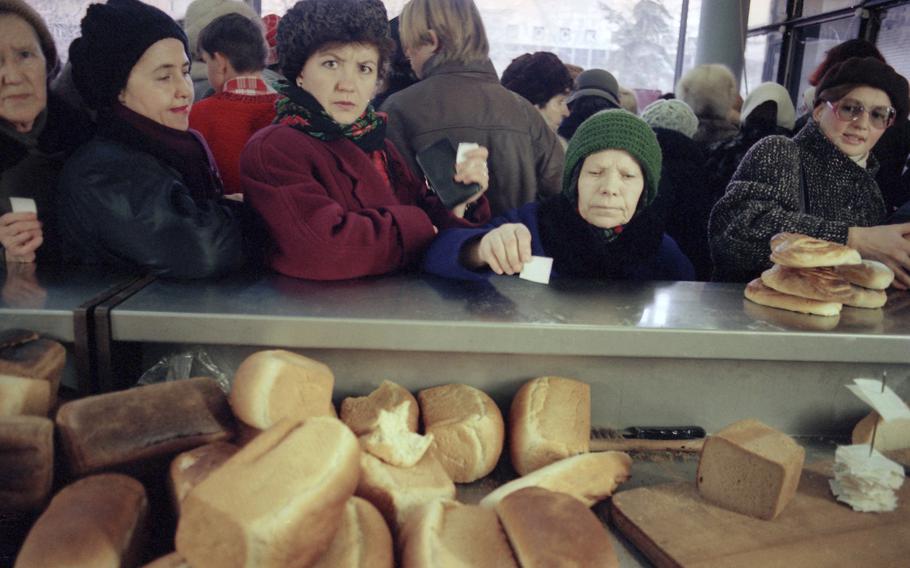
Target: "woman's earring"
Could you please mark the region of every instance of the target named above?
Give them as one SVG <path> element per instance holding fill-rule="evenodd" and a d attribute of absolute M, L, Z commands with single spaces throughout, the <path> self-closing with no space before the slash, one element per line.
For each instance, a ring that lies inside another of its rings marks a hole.
<path fill-rule="evenodd" d="M 303 88 L 303 84 L 302 79 L 298 77 L 296 80 L 296 83 L 298 87 Z"/>

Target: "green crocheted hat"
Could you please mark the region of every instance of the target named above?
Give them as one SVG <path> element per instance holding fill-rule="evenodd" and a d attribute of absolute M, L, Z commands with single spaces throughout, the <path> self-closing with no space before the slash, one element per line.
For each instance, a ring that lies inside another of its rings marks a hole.
<path fill-rule="evenodd" d="M 563 193 L 573 201 L 577 200 L 577 187 L 578 171 L 587 156 L 600 151 L 610 149 L 619 149 L 624 150 L 634 157 L 639 164 L 645 176 L 645 191 L 639 207 L 648 206 L 657 195 L 662 165 L 662 153 L 655 134 L 645 122 L 630 112 L 620 109 L 612 109 L 599 112 L 586 119 L 578 128 L 568 144 L 563 175 Z"/>

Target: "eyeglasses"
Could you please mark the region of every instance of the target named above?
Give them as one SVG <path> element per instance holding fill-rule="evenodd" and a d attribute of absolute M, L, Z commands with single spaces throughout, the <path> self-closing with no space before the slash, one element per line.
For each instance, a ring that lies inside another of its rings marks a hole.
<path fill-rule="evenodd" d="M 894 108 L 889 106 L 878 106 L 867 110 L 863 104 L 857 101 L 849 99 L 843 99 L 834 103 L 829 101 L 825 101 L 828 106 L 834 111 L 838 119 L 845 122 L 852 122 L 858 120 L 863 114 L 868 112 L 870 124 L 877 129 L 885 129 L 891 126 L 895 120 L 896 112 Z"/>

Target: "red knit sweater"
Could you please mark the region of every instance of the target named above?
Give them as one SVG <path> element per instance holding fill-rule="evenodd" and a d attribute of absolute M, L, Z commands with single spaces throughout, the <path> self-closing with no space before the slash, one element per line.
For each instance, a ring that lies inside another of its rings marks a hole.
<path fill-rule="evenodd" d="M 240 179 L 239 159 L 242 150 L 251 136 L 260 129 L 271 124 L 275 117 L 274 104 L 278 93 L 252 96 L 221 92 L 192 105 L 189 121 L 190 127 L 201 133 L 211 149 L 219 169 L 223 181 L 225 194 L 242 193 L 242 185 Z"/>

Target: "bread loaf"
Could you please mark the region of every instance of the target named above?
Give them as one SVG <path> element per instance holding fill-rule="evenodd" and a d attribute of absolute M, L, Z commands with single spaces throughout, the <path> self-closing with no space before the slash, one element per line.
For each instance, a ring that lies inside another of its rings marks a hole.
<path fill-rule="evenodd" d="M 860 287 L 861 286 L 851 285 L 851 294 L 843 303 L 848 306 L 859 308 L 873 309 L 883 307 L 886 303 L 888 298 L 886 292 L 882 290 L 877 290 Z"/>
<path fill-rule="evenodd" d="M 399 467 L 413 467 L 421 460 L 432 443 L 434 438 L 432 433 L 425 436 L 420 435 L 410 430 L 408 424 L 408 402 L 403 402 L 391 411 L 380 409 L 375 428 L 367 434 L 360 437 L 361 446 L 367 452 L 381 459 L 388 464 Z"/>
<path fill-rule="evenodd" d="M 120 474 L 100 474 L 79 480 L 60 491 L 31 529 L 16 561 L 15 568 L 40 568 L 51 567 L 118 568 L 122 566 L 137 566 L 144 542 L 148 508 L 146 494 L 141 482 Z"/>
<path fill-rule="evenodd" d="M 910 419 L 896 419 L 885 422 L 877 412 L 873 411 L 857 423 L 852 433 L 852 444 L 871 444 L 873 437 L 873 430 L 875 430 L 874 448 L 882 452 L 910 448 Z"/>
<path fill-rule="evenodd" d="M 508 495 L 524 487 L 538 487 L 567 494 L 579 500 L 587 507 L 591 507 L 597 502 L 610 496 L 619 484 L 627 480 L 631 469 L 631 458 L 624 452 L 609 451 L 576 455 L 550 464 L 501 486 L 479 501 L 481 506 L 491 508 Z"/>
<path fill-rule="evenodd" d="M 343 423 L 332 417 L 313 417 L 303 421 L 285 419 L 255 438 L 189 492 L 183 503 L 176 534 L 176 551 L 194 568 L 221 568 L 242 567 L 273 568 L 311 565 L 326 551 L 340 526 L 346 503 L 357 486 L 360 450 L 356 438 Z"/>
<path fill-rule="evenodd" d="M 529 381 L 522 386 L 513 398 L 510 409 L 509 428 L 510 455 L 513 467 L 522 476 L 544 466 L 569 456 L 588 452 L 589 448 L 591 415 L 590 388 L 586 383 L 571 379 L 558 377 L 541 377 Z"/>
<path fill-rule="evenodd" d="M 298 354 L 282 350 L 259 351 L 246 358 L 237 369 L 231 389 L 230 402 L 235 415 L 245 423 L 260 429 L 267 429 L 283 418 L 302 419 L 317 416 L 336 416 L 332 401 L 334 377 L 330 369 L 322 363 Z"/>
<path fill-rule="evenodd" d="M 239 447 L 233 444 L 225 442 L 216 442 L 211 444 L 207 444 L 182 453 L 176 456 L 171 463 L 169 474 L 169 487 L 175 512 L 179 515 L 182 502 L 191 489 L 197 485 L 238 451 Z"/>
<path fill-rule="evenodd" d="M 794 268 L 776 265 L 761 274 L 762 283 L 768 287 L 785 294 L 826 302 L 843 302 L 852 296 L 853 292 L 849 283 L 838 275 L 832 268 Z"/>
<path fill-rule="evenodd" d="M 518 567 L 496 514 L 493 510 L 459 503 L 453 500 L 440 499 L 421 506 L 410 516 L 402 529 L 399 541 L 402 547 L 401 568 L 423 568 L 427 567 L 442 568 L 501 568 Z"/>
<path fill-rule="evenodd" d="M 462 384 L 449 384 L 421 390 L 418 395 L 425 432 L 434 436 L 433 445 L 436 450 L 436 456 L 454 482 L 469 483 L 489 474 L 496 466 L 503 448 L 505 431 L 502 415 L 494 401 L 485 393 L 471 386 Z"/>
<path fill-rule="evenodd" d="M 47 502 L 52 487 L 54 455 L 53 446 L 53 424 L 48 418 L 33 416 L 0 417 L 0 513 L 19 511 L 39 511 Z"/>
<path fill-rule="evenodd" d="M 410 468 L 401 468 L 390 465 L 367 453 L 363 453 L 361 461 L 361 473 L 356 494 L 372 503 L 380 511 L 395 534 L 411 512 L 419 506 L 437 499 L 454 499 L 456 494 L 455 485 L 431 450 L 424 455 L 418 464 Z"/>
<path fill-rule="evenodd" d="M 403 403 L 407 405 L 407 426 L 410 431 L 417 432 L 419 412 L 416 398 L 407 390 L 392 381 L 383 381 L 381 385 L 366 397 L 349 397 L 344 399 L 341 404 L 340 415 L 341 420 L 347 424 L 357 436 L 365 435 L 374 429 L 381 409 L 389 411 Z"/>
<path fill-rule="evenodd" d="M 744 298 L 742 302 L 744 312 L 753 319 L 773 325 L 789 329 L 813 331 L 829 331 L 836 328 L 840 322 L 841 314 L 828 317 L 794 312 L 787 310 L 765 306 Z"/>
<path fill-rule="evenodd" d="M 5 339 L 0 338 L 0 375 L 27 377 L 48 383 L 48 392 L 49 408 L 53 408 L 56 404 L 57 394 L 65 363 L 66 355 L 65 349 L 59 342 L 43 338 L 37 338 L 33 332 L 25 332 L 21 330 L 11 330 L 5 334 Z"/>
<path fill-rule="evenodd" d="M 0 375 L 0 416 L 14 416 L 18 415 L 47 416 L 52 403 L 50 393 L 50 384 L 45 381 L 30 378 L 7 375 Z"/>
<path fill-rule="evenodd" d="M 580 568 L 618 568 L 619 563 L 607 530 L 593 512 L 576 499 L 568 495 L 536 487 L 522 488 L 509 495 L 497 504 L 495 509 L 517 559 L 522 568 L 538 568 L 558 566 L 570 566 Z"/>
<path fill-rule="evenodd" d="M 836 243 L 815 238 L 805 235 L 793 233 L 780 233 L 772 237 L 771 242 L 772 252 L 770 258 L 776 264 L 797 268 L 827 267 L 841 265 L 861 264 L 862 260 L 860 255 L 855 249 Z"/>
<path fill-rule="evenodd" d="M 162 467 L 162 475 L 172 458 L 178 453 L 208 443 L 228 440 L 234 435 L 235 425 L 226 397 L 213 379 L 202 377 L 157 384 L 75 400 L 61 406 L 56 419 L 61 441 L 71 472 L 77 476 L 109 469 L 114 469 L 142 474 L 152 465 Z"/>
<path fill-rule="evenodd" d="M 766 286 L 759 277 L 746 284 L 744 294 L 747 299 L 760 305 L 802 313 L 830 317 L 839 315 L 843 304 L 836 302 L 823 302 L 781 293 Z"/>
<path fill-rule="evenodd" d="M 357 497 L 352 497 L 347 502 L 341 526 L 336 533 L 328 550 L 313 566 L 317 568 L 392 568 L 394 564 L 394 553 L 391 533 L 381 514 L 370 502 Z"/>
<path fill-rule="evenodd" d="M 805 452 L 792 438 L 756 420 L 749 419 L 736 422 L 707 438 L 704 444 L 697 471 L 696 484 L 700 495 L 710 502 L 730 510 L 762 519 L 771 520 L 777 517 L 795 495 L 802 469 Z"/>
<path fill-rule="evenodd" d="M 866 288 L 878 290 L 883 290 L 890 286 L 893 281 L 895 276 L 892 270 L 881 262 L 864 259 L 861 264 L 847 265 L 843 265 L 834 267 L 838 274 L 852 284 Z"/>

